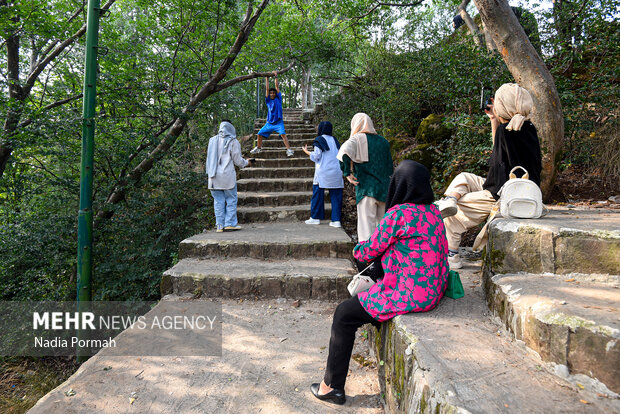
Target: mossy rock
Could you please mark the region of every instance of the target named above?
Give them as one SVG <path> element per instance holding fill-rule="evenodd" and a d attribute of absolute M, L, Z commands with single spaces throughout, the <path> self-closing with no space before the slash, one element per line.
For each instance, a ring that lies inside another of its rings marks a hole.
<path fill-rule="evenodd" d="M 397 136 L 395 137 L 386 137 L 390 144 L 390 148 L 393 155 L 399 153 L 413 143 L 413 139 L 408 137 Z"/>
<path fill-rule="evenodd" d="M 432 145 L 427 143 L 427 144 L 418 145 L 403 154 L 400 160 L 396 160 L 399 162 L 403 160 L 412 160 L 420 163 L 427 167 L 430 171 L 432 169 L 433 165 L 434 158 L 436 153 Z"/>
<path fill-rule="evenodd" d="M 422 121 L 416 133 L 415 140 L 418 145 L 429 144 L 434 146 L 438 146 L 442 143 L 450 139 L 453 133 L 453 129 L 444 124 L 444 117 L 436 114 L 432 114 L 422 120 Z"/>

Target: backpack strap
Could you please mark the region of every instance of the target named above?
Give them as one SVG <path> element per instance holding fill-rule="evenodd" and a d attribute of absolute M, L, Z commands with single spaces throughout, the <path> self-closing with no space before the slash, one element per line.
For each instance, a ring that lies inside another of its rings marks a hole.
<path fill-rule="evenodd" d="M 510 171 L 509 175 L 509 179 L 515 179 L 517 178 L 515 174 L 514 175 L 515 170 L 519 169 L 519 168 L 523 170 L 524 172 L 523 176 L 520 178 L 525 179 L 529 179 L 529 174 L 527 170 L 521 166 L 516 166 Z"/>

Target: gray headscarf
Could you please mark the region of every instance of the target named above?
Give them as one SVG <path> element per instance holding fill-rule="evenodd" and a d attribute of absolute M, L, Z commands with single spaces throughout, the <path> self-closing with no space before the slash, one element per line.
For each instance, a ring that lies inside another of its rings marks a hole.
<path fill-rule="evenodd" d="M 222 122 L 219 127 L 218 134 L 210 139 L 206 163 L 206 171 L 209 177 L 214 177 L 216 173 L 217 167 L 223 154 L 227 151 L 229 145 L 232 140 L 236 139 L 236 131 L 233 125 L 228 122 Z"/>

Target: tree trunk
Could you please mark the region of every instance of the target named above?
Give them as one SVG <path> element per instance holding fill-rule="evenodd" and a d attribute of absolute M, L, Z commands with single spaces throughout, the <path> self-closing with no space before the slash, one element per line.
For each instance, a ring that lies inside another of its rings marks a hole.
<path fill-rule="evenodd" d="M 301 91 L 302 95 L 301 100 L 301 107 L 302 109 L 306 109 L 307 105 L 307 90 L 306 73 L 307 73 L 305 69 L 304 68 L 302 72 L 301 85 Z"/>
<path fill-rule="evenodd" d="M 564 125 L 561 105 L 559 97 L 553 78 L 542 60 L 532 45 L 506 0 L 474 0 L 486 29 L 492 38 L 515 81 L 530 92 L 534 101 L 534 109 L 532 115 L 532 121 L 537 128 L 543 155 L 543 167 L 541 179 L 541 189 L 546 200 L 550 196 L 556 176 L 561 153 L 564 131 Z"/>
<path fill-rule="evenodd" d="M 309 68 L 308 73 L 308 78 L 307 82 L 308 94 L 307 92 L 308 100 L 308 107 L 314 107 L 314 99 L 312 85 L 312 83 L 311 72 Z"/>

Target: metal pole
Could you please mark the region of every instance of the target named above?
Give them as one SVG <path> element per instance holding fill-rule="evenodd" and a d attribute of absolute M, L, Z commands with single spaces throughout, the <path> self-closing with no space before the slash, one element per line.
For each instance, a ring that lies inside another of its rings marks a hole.
<path fill-rule="evenodd" d="M 94 147 L 97 67 L 97 54 L 100 11 L 100 0 L 88 0 L 85 60 L 85 70 L 83 94 L 83 113 L 80 188 L 80 207 L 78 217 L 78 244 L 77 267 L 78 272 L 77 289 L 78 312 L 87 311 L 87 305 L 92 299 L 92 229 L 93 225 L 92 194 Z M 77 348 L 78 362 L 86 359 Z M 78 337 L 82 336 L 83 332 L 78 330 Z"/>
<path fill-rule="evenodd" d="M 259 93 L 260 95 L 259 88 L 259 78 L 256 78 L 256 102 L 257 118 L 260 118 L 260 104 Z"/>

